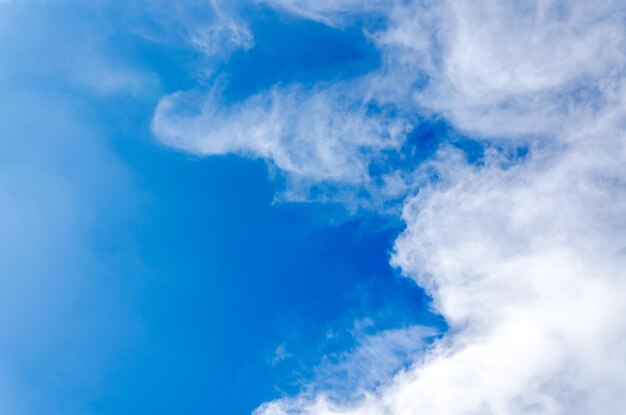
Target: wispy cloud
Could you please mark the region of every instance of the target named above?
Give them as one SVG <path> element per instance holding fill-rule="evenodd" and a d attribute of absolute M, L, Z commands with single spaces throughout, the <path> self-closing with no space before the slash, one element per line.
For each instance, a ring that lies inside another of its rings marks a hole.
<path fill-rule="evenodd" d="M 183 0 L 174 3 L 162 0 L 158 0 L 147 5 L 134 1 L 134 6 L 140 8 L 142 12 L 137 14 L 144 16 L 146 12 L 152 19 L 152 25 L 145 25 L 140 33 L 154 41 L 158 41 L 166 43 L 186 43 L 196 48 L 204 54 L 210 57 L 217 56 L 224 58 L 234 50 L 250 48 L 253 44 L 254 38 L 246 22 L 237 15 L 237 7 L 242 2 L 236 1 L 210 0 L 209 1 Z M 155 30 L 155 23 L 159 30 Z"/>
<path fill-rule="evenodd" d="M 323 0 L 318 1 L 310 0 L 257 0 L 258 2 L 267 4 L 279 10 L 285 11 L 299 16 L 335 27 L 340 27 L 350 22 L 354 22 L 355 18 L 362 17 L 366 15 L 384 14 L 389 8 L 391 2 L 383 0 L 345 0 L 341 1 Z"/>
<path fill-rule="evenodd" d="M 325 87 L 307 88 L 300 86 L 276 87 L 251 97 L 240 103 L 228 104 L 221 99 L 219 84 L 206 95 L 198 97 L 200 104 L 194 103 L 194 94 L 178 93 L 163 99 L 157 108 L 153 122 L 153 129 L 160 139 L 170 145 L 204 155 L 235 153 L 268 159 L 283 171 L 307 180 L 321 181 L 326 180 L 349 183 L 365 183 L 368 178 L 368 165 L 382 150 L 399 148 L 409 126 L 406 121 L 394 117 L 382 110 L 373 110 L 362 96 L 355 96 L 355 92 L 362 89 L 353 82 Z"/>

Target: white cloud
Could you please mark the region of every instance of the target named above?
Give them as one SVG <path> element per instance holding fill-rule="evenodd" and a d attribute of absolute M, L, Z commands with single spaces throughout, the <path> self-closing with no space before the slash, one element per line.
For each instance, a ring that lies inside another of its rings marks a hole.
<path fill-rule="evenodd" d="M 498 137 L 537 134 L 551 134 L 565 122 L 585 121 L 587 116 L 605 105 L 606 89 L 619 80 L 624 61 L 621 16 L 608 2 L 605 7 L 525 2 L 524 6 L 506 7 L 496 2 L 464 3 L 397 2 L 385 10 L 380 2 L 317 2 L 272 0 L 269 5 L 336 26 L 335 20 L 365 12 L 383 13 L 389 22 L 385 30 L 372 30 L 368 35 L 380 50 L 383 64 L 381 69 L 355 80 L 310 88 L 297 85 L 275 86 L 235 105 L 226 106 L 223 102 L 219 83 L 204 97 L 186 93 L 178 93 L 164 98 L 156 111 L 153 130 L 162 142 L 203 155 L 232 153 L 245 154 L 270 160 L 294 182 L 327 181 L 343 184 L 359 184 L 372 189 L 367 166 L 383 150 L 398 150 L 420 111 L 445 116 L 459 129 L 480 136 Z M 403 195 L 411 186 L 411 175 L 392 172 L 383 178 L 384 187 L 376 189 L 380 194 Z M 368 110 L 370 104 L 394 108 L 394 117 Z"/>
<path fill-rule="evenodd" d="M 253 36 L 245 21 L 239 19 L 233 9 L 237 2 L 227 2 L 219 0 L 210 0 L 209 16 L 198 19 L 206 9 L 207 2 L 189 1 L 181 3 L 176 7 L 174 7 L 186 33 L 188 41 L 207 55 L 221 55 L 240 48 L 247 49 L 253 45 Z"/>
<path fill-rule="evenodd" d="M 399 149 L 415 122 L 413 118 L 398 116 L 403 110 L 387 99 L 382 99 L 377 84 L 381 77 L 374 73 L 351 80 L 311 86 L 296 84 L 278 84 L 236 103 L 228 103 L 222 95 L 228 80 L 218 77 L 208 92 L 182 91 L 164 97 L 156 108 L 152 126 L 155 136 L 165 144 L 200 155 L 219 155 L 231 153 L 265 159 L 287 177 L 287 187 L 281 196 L 289 200 L 309 199 L 311 186 L 318 183 L 348 187 L 372 188 L 380 186 L 373 183 L 369 174 L 370 163 L 380 157 L 381 152 Z M 270 1 L 270 5 L 330 24 L 340 25 L 329 18 L 340 18 L 345 11 L 356 4 L 306 2 Z M 397 197 L 406 187 L 396 176 L 382 178 L 385 184 L 378 193 Z M 237 21 L 240 27 L 247 27 L 245 23 L 227 13 L 217 14 L 230 17 L 217 19 L 210 26 L 220 33 L 230 27 L 229 21 Z M 367 2 L 366 9 L 371 12 L 383 9 L 383 2 Z M 231 47 L 221 41 L 216 44 L 216 50 L 232 51 Z M 333 198 L 348 200 L 343 191 L 338 191 Z M 234 44 L 244 49 L 250 47 L 252 43 Z M 195 27 L 198 23 L 189 18 L 190 27 Z M 221 3 L 212 3 L 211 8 L 217 9 Z M 199 50 L 204 51 L 205 45 L 196 45 Z M 213 34 L 207 38 L 219 39 Z"/>
<path fill-rule="evenodd" d="M 437 335 L 436 330 L 427 327 L 413 326 L 380 331 L 375 334 L 367 334 L 360 332 L 356 321 L 354 335 L 357 344 L 352 351 L 325 355 L 321 363 L 314 371 L 315 382 L 306 385 L 297 400 L 290 403 L 295 411 L 308 406 L 309 401 L 322 400 L 338 401 L 349 405 L 351 401 L 359 399 L 372 393 L 379 385 L 381 381 L 387 379 L 419 356 L 428 346 L 427 339 Z M 267 403 L 259 411 L 271 414 L 285 403 Z"/>
<path fill-rule="evenodd" d="M 259 409 L 258 414 L 429 414 L 622 414 L 626 409 L 622 396 L 626 390 L 626 302 L 622 294 L 626 288 L 626 207 L 625 134 L 610 128 L 606 131 L 592 129 L 581 134 L 593 139 L 608 133 L 610 138 L 603 143 L 584 141 L 559 154 L 536 158 L 504 170 L 495 163 L 484 168 L 457 166 L 456 162 L 440 161 L 445 183 L 429 188 L 407 203 L 404 214 L 408 229 L 398 240 L 393 262 L 432 294 L 435 306 L 450 325 L 450 333 L 410 368 L 364 399 L 337 403 L 322 394 L 275 401 Z"/>
<path fill-rule="evenodd" d="M 134 12 L 140 17 L 132 28 L 139 34 L 155 42 L 179 45 L 183 43 L 193 46 L 209 58 L 217 56 L 224 58 L 234 50 L 250 48 L 254 42 L 253 36 L 246 22 L 237 16 L 236 10 L 241 1 L 205 0 L 183 0 L 175 2 L 163 0 L 155 0 L 150 2 L 133 2 Z M 150 18 L 147 25 L 145 18 L 147 14 Z"/>
<path fill-rule="evenodd" d="M 409 124 L 382 112 L 371 115 L 367 100 L 355 95 L 355 91 L 362 92 L 357 82 L 310 89 L 298 86 L 276 87 L 235 104 L 225 104 L 221 98 L 219 87 L 215 87 L 205 96 L 201 97 L 202 104 L 194 106 L 193 94 L 178 93 L 164 98 L 157 108 L 153 122 L 153 130 L 162 141 L 172 146 L 203 155 L 235 153 L 270 159 L 280 169 L 305 180 L 322 181 L 326 180 L 365 184 L 368 180 L 368 162 L 379 154 L 381 150 L 397 148 L 401 144 Z"/>
<path fill-rule="evenodd" d="M 342 26 L 359 14 L 381 13 L 389 8 L 390 1 L 386 0 L 345 0 L 341 1 L 325 0 L 257 0 L 258 2 L 265 3 L 276 9 L 285 11 L 289 13 L 326 24 L 330 26 L 338 27 Z"/>
<path fill-rule="evenodd" d="M 425 68 L 431 78 L 427 89 L 416 94 L 418 101 L 434 110 L 447 114 L 458 126 L 474 132 L 498 135 L 505 134 L 553 133 L 565 119 L 580 116 L 580 112 L 592 109 L 602 97 L 602 85 L 623 73 L 624 57 L 624 7 L 615 2 L 599 2 L 529 1 L 505 3 L 488 1 L 472 2 L 451 2 L 446 7 L 436 12 L 436 29 L 431 35 L 431 42 L 427 44 L 433 65 Z M 405 12 L 413 18 L 399 17 L 393 29 L 381 36 L 384 42 L 394 46 L 402 45 L 404 53 L 411 55 L 412 49 L 424 55 L 424 43 L 419 36 L 416 44 L 411 35 L 416 26 L 423 26 L 423 8 L 417 7 Z"/>
<path fill-rule="evenodd" d="M 419 104 L 449 116 L 458 127 L 482 136 L 514 137 L 531 145 L 531 156 L 516 166 L 492 154 L 484 167 L 470 166 L 446 149 L 429 167 L 437 168 L 442 180 L 421 190 L 418 196 L 407 200 L 403 217 L 408 227 L 397 243 L 393 263 L 427 289 L 450 326 L 450 333 L 411 367 L 362 400 L 337 403 L 322 394 L 275 401 L 260 408 L 258 414 L 488 414 L 622 414 L 626 409 L 622 396 L 626 391 L 626 303 L 622 294 L 626 288 L 626 143 L 624 100 L 623 12 L 617 3 L 593 4 L 554 2 L 526 2 L 508 6 L 493 2 L 455 2 L 425 13 L 423 6 L 410 5 L 392 15 L 396 23 L 378 38 L 402 75 L 408 66 L 430 74 L 429 86 L 415 94 Z M 424 36 L 424 27 L 437 30 Z"/>
<path fill-rule="evenodd" d="M 186 96 L 176 95 L 164 98 L 155 115 L 154 130 L 166 143 L 201 154 L 239 153 L 270 159 L 286 173 L 311 180 L 329 180 L 366 186 L 369 182 L 367 166 L 384 149 L 398 149 L 407 130 L 402 116 L 419 110 L 443 115 L 458 129 L 504 146 L 511 140 L 530 147 L 529 157 L 512 163 L 504 154 L 489 150 L 484 167 L 469 165 L 453 150 L 445 149 L 423 169 L 437 169 L 439 178 L 406 200 L 403 216 L 407 228 L 396 244 L 393 263 L 432 294 L 435 306 L 450 325 L 450 332 L 427 352 L 415 358 L 412 366 L 393 377 L 379 372 L 382 384 L 374 390 L 348 379 L 364 392 L 348 401 L 305 390 L 301 395 L 264 404 L 256 413 L 264 415 L 291 414 L 444 414 L 626 414 L 626 301 L 623 295 L 626 289 L 626 56 L 626 8 L 622 2 L 530 1 L 513 2 L 483 1 L 430 2 L 426 1 L 391 2 L 383 12 L 378 2 L 366 2 L 366 10 L 385 14 L 389 24 L 370 35 L 383 56 L 382 69 L 359 80 L 307 89 L 298 86 L 273 88 L 232 107 L 224 107 L 214 90 L 200 107 L 199 115 L 184 115 Z M 364 10 L 359 2 L 291 2 L 275 0 L 271 5 L 336 27 Z M 400 108 L 401 117 L 372 116 L 362 104 L 371 101 Z M 398 195 L 413 183 L 409 173 L 397 171 L 385 177 Z"/>
<path fill-rule="evenodd" d="M 349 352 L 344 352 L 336 356 L 325 356 L 324 360 L 315 371 L 315 382 L 307 393 L 323 393 L 335 399 L 345 401 L 349 399 L 355 399 L 364 393 L 373 391 L 383 381 L 414 360 L 428 345 L 427 339 L 433 337 L 438 333 L 432 328 L 417 326 L 405 327 L 385 330 L 369 335 L 358 332 L 354 334 L 357 340 L 357 345 L 355 349 Z"/>

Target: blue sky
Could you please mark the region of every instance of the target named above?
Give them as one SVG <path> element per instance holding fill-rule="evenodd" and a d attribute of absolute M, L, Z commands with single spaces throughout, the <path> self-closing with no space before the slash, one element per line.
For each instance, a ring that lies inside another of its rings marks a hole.
<path fill-rule="evenodd" d="M 312 415 L 381 413 L 406 414 L 623 414 L 626 387 L 624 327 L 626 266 L 624 86 L 626 77 L 624 5 L 610 0 L 590 5 L 566 0 L 554 2 L 337 0 L 169 1 L 0 0 L 0 414 L 199 414 Z"/>
<path fill-rule="evenodd" d="M 251 50 L 237 52 L 227 60 L 207 58 L 180 39 L 177 26 L 163 29 L 139 3 L 125 6 L 98 2 L 21 2 L 2 5 L 2 95 L 0 102 L 2 126 L 2 252 L 2 383 L 8 386 L 2 396 L 7 413 L 86 413 L 103 414 L 148 413 L 249 413 L 262 402 L 297 391 L 323 357 L 354 347 L 354 320 L 371 319 L 366 332 L 400 327 L 415 322 L 433 322 L 423 292 L 388 266 L 389 250 L 400 229 L 399 221 L 370 214 L 351 216 L 338 203 L 273 203 L 281 181 L 270 177 L 264 162 L 235 156 L 199 158 L 162 146 L 153 137 L 149 123 L 160 96 L 180 89 L 203 88 L 204 78 L 196 74 L 216 61 L 217 72 L 231 78 L 226 97 L 235 101 L 277 82 L 313 82 L 354 76 L 378 66 L 378 56 L 356 27 L 344 32 L 254 6 L 250 11 L 256 42 Z M 141 30 L 153 30 L 159 41 L 146 39 Z M 289 354 L 276 361 L 276 348 Z"/>

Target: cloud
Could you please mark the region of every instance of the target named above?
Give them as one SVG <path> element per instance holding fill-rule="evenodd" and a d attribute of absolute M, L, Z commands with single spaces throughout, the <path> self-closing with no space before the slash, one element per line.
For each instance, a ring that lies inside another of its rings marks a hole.
<path fill-rule="evenodd" d="M 310 86 L 294 84 L 274 86 L 235 104 L 228 104 L 222 94 L 228 79 L 219 77 L 208 93 L 180 92 L 163 98 L 155 113 L 152 131 L 164 143 L 202 155 L 237 153 L 268 160 L 287 176 L 296 189 L 287 189 L 287 193 L 306 197 L 306 183 L 323 181 L 341 185 L 359 184 L 373 194 L 398 196 L 409 192 L 415 181 L 411 171 L 393 171 L 373 180 L 369 168 L 372 161 L 381 159 L 381 151 L 396 155 L 419 117 L 444 117 L 453 122 L 455 128 L 478 137 L 505 138 L 554 133 L 565 122 L 573 123 L 606 105 L 604 89 L 619 81 L 623 60 L 622 14 L 615 3 L 596 8 L 575 3 L 549 4 L 528 2 L 514 7 L 489 2 L 465 3 L 398 2 L 385 5 L 378 2 L 285 2 L 276 0 L 265 2 L 273 7 L 335 26 L 335 20 L 368 12 L 376 14 L 387 23 L 364 27 L 368 36 L 383 57 L 380 68 L 356 79 Z"/>
<path fill-rule="evenodd" d="M 360 323 L 356 321 L 353 334 L 356 344 L 351 350 L 337 353 L 329 353 L 325 354 L 320 365 L 315 368 L 314 375 L 315 381 L 305 386 L 298 399 L 294 409 L 298 410 L 298 405 L 305 406 L 307 400 L 326 399 L 348 403 L 353 400 L 358 400 L 374 391 L 379 385 L 381 381 L 388 378 L 414 360 L 428 347 L 428 340 L 437 335 L 437 331 L 429 327 L 413 326 L 382 330 L 368 334 L 358 327 Z M 267 403 L 259 411 L 272 411 L 277 403 Z"/>
<path fill-rule="evenodd" d="M 165 0 L 157 0 L 146 4 L 140 1 L 133 2 L 134 14 L 139 16 L 135 29 L 143 36 L 155 42 L 177 45 L 186 44 L 195 48 L 208 57 L 225 57 L 234 50 L 251 48 L 254 42 L 253 36 L 246 22 L 237 15 L 237 10 L 241 2 L 235 1 L 211 0 L 207 1 L 191 0 L 184 0 L 173 3 Z M 146 13 L 150 18 L 148 25 L 145 21 Z"/>
<path fill-rule="evenodd" d="M 393 262 L 431 293 L 436 307 L 450 325 L 450 333 L 386 385 L 362 399 L 346 403 L 328 399 L 323 394 L 276 401 L 261 408 L 259 414 L 409 414 L 418 413 L 441 414 L 555 414 L 622 413 L 626 410 L 622 397 L 626 387 L 625 303 L 622 294 L 626 288 L 626 220 L 623 215 L 626 204 L 624 132 L 610 131 L 589 131 L 592 139 L 603 133 L 615 133 L 604 145 L 593 142 L 578 145 L 547 159 L 540 157 L 504 170 L 495 163 L 483 168 L 450 165 L 449 161 L 441 162 L 446 183 L 423 190 L 419 196 L 408 201 L 403 216 L 408 228 L 396 243 Z"/>
<path fill-rule="evenodd" d="M 393 28 L 380 37 L 383 43 L 400 49 L 399 57 L 416 52 L 430 57 L 430 66 L 423 69 L 428 72 L 429 84 L 424 90 L 416 93 L 417 100 L 435 111 L 445 113 L 458 126 L 479 134 L 501 135 L 543 133 L 552 134 L 566 118 L 580 117 L 582 112 L 591 111 L 603 97 L 602 87 L 616 77 L 621 78 L 624 62 L 623 35 L 624 7 L 616 2 L 603 2 L 594 5 L 578 2 L 526 1 L 513 4 L 486 1 L 470 2 L 452 2 L 434 12 L 436 29 L 431 32 L 430 41 L 425 43 L 422 36 L 410 36 L 415 32 L 420 33 L 420 27 L 431 27 L 433 22 L 423 23 L 424 17 L 432 18 L 421 6 L 410 7 L 399 18 L 395 18 Z"/>
<path fill-rule="evenodd" d="M 389 7 L 390 2 L 383 0 L 345 0 L 341 1 L 323 0 L 256 0 L 260 2 L 267 4 L 276 9 L 284 11 L 301 17 L 319 22 L 334 27 L 340 27 L 345 25 L 359 16 L 370 14 L 377 14 L 384 13 Z"/>
<path fill-rule="evenodd" d="M 512 4 L 490 1 L 433 2 L 429 1 L 385 2 L 319 2 L 268 0 L 269 4 L 302 16 L 336 26 L 335 21 L 369 12 L 377 14 L 386 24 L 365 26 L 366 33 L 378 48 L 383 58 L 383 67 L 370 78 L 370 93 L 377 99 L 407 106 L 405 94 L 411 94 L 422 109 L 446 116 L 459 127 L 477 134 L 504 135 L 520 135 L 532 133 L 551 133 L 566 117 L 573 118 L 581 115 L 576 112 L 594 110 L 602 96 L 601 88 L 616 77 L 620 78 L 624 68 L 623 27 L 626 12 L 620 2 L 606 1 L 596 4 L 567 1 L 525 1 Z M 533 128 L 527 121 L 528 117 L 534 117 Z"/>
<path fill-rule="evenodd" d="M 277 84 L 245 98 L 234 102 L 227 92 L 228 75 L 212 74 L 204 80 L 209 90 L 179 91 L 163 97 L 155 111 L 152 124 L 152 132 L 162 143 L 199 155 L 237 154 L 265 160 L 286 178 L 287 187 L 281 195 L 288 200 L 311 200 L 311 188 L 316 185 L 326 185 L 333 190 L 323 194 L 336 193 L 332 198 L 346 200 L 345 194 L 353 195 L 355 186 L 361 189 L 377 188 L 377 193 L 396 196 L 406 188 L 395 174 L 373 180 L 369 170 L 373 161 L 400 149 L 407 135 L 416 126 L 416 117 L 405 113 L 406 102 L 399 106 L 397 101 L 383 97 L 377 84 L 380 79 L 378 72 L 348 80 L 309 85 L 303 83 Z M 274 7 L 311 18 L 310 14 L 333 12 L 340 16 L 347 7 L 338 2 L 336 9 L 331 3 L 314 3 L 268 2 Z M 373 12 L 382 9 L 382 3 L 372 2 L 367 9 Z M 221 27 L 227 24 L 218 19 L 214 25 Z M 408 97 L 408 107 L 414 107 L 413 99 Z M 330 24 L 329 19 L 314 19 Z M 198 24 L 190 19 L 190 28 Z M 250 45 L 246 44 L 240 47 L 245 50 Z"/>
<path fill-rule="evenodd" d="M 436 336 L 436 331 L 432 328 L 417 326 L 411 326 L 400 328 L 383 330 L 373 334 L 356 333 L 357 345 L 353 350 L 341 353 L 337 356 L 325 356 L 323 361 L 315 371 L 315 383 L 308 386 L 312 388 L 306 393 L 323 393 L 337 400 L 345 401 L 357 399 L 366 392 L 375 390 L 381 381 L 388 378 L 411 362 L 426 349 L 428 339 Z"/>
<path fill-rule="evenodd" d="M 435 306 L 450 325 L 450 333 L 406 370 L 365 398 L 348 402 L 329 399 L 323 394 L 280 400 L 261 407 L 259 414 L 409 414 L 418 413 L 441 414 L 553 414 L 624 413 L 623 394 L 626 389 L 625 303 L 622 294 L 626 288 L 626 221 L 623 215 L 626 204 L 624 134 L 617 131 L 605 131 L 617 134 L 604 145 L 581 145 L 553 158 L 532 160 L 505 170 L 495 164 L 484 168 L 451 166 L 449 161 L 441 162 L 446 183 L 425 190 L 417 197 L 408 201 L 403 217 L 408 228 L 397 242 L 393 262 L 432 294 Z"/>
<path fill-rule="evenodd" d="M 250 97 L 242 102 L 229 104 L 222 99 L 219 84 L 207 94 L 200 97 L 200 104 L 195 103 L 193 93 L 177 93 L 164 98 L 157 107 L 153 121 L 153 130 L 159 139 L 169 145 L 202 155 L 219 155 L 232 153 L 268 159 L 280 169 L 303 180 L 314 181 L 333 181 L 351 184 L 367 184 L 369 162 L 379 156 L 382 151 L 399 148 L 410 126 L 408 122 L 400 118 L 396 118 L 383 109 L 373 108 L 366 98 L 354 93 L 363 91 L 358 81 L 311 88 L 296 85 L 283 87 L 279 86 Z"/>
<path fill-rule="evenodd" d="M 378 13 L 386 23 L 366 30 L 382 56 L 382 67 L 358 80 L 309 88 L 296 85 L 277 86 L 234 105 L 223 103 L 216 88 L 193 107 L 188 93 L 165 97 L 156 111 L 153 129 L 165 143 L 200 154 L 235 153 L 265 158 L 291 176 L 367 186 L 371 181 L 368 165 L 382 157 L 383 150 L 398 151 L 410 130 L 412 116 L 434 114 L 448 120 L 459 130 L 486 144 L 484 164 L 471 164 L 457 151 L 445 145 L 432 160 L 408 169 L 397 169 L 384 177 L 408 194 L 402 216 L 407 228 L 396 242 L 392 263 L 427 290 L 451 330 L 425 352 L 413 357 L 411 365 L 395 375 L 369 366 L 363 371 L 380 378 L 373 388 L 359 382 L 363 370 L 348 365 L 356 376 L 340 377 L 362 393 L 337 396 L 315 389 L 316 380 L 299 395 L 266 403 L 257 410 L 258 415 L 399 414 L 621 414 L 626 412 L 623 396 L 626 391 L 626 303 L 622 294 L 626 288 L 626 105 L 625 8 L 621 2 L 525 1 L 391 2 L 386 8 L 378 2 L 270 2 L 274 7 L 336 27 L 364 12 Z M 521 145 L 530 149 L 526 157 L 512 161 L 506 148 Z M 393 115 L 367 110 L 369 102 L 395 108 Z M 317 382 L 326 382 L 326 375 L 318 375 Z"/>
<path fill-rule="evenodd" d="M 413 25 L 424 27 L 416 13 L 405 13 L 381 39 L 394 59 L 410 62 L 411 53 L 432 57 L 432 68 L 418 61 L 415 67 L 429 73 L 429 86 L 415 93 L 418 103 L 449 116 L 457 127 L 484 137 L 513 138 L 531 145 L 530 157 L 513 167 L 502 155 L 492 154 L 483 168 L 465 164 L 464 159 L 444 150 L 432 164 L 441 179 L 407 201 L 403 216 L 408 228 L 397 241 L 393 263 L 427 289 L 450 326 L 450 333 L 412 366 L 360 401 L 338 402 L 321 395 L 281 400 L 263 406 L 257 413 L 352 414 L 463 414 L 551 414 L 624 413 L 622 396 L 626 389 L 625 302 L 620 294 L 626 287 L 626 222 L 622 213 L 626 207 L 623 57 L 624 30 L 620 24 L 622 12 L 609 2 L 593 11 L 579 4 L 524 3 L 528 10 L 484 2 L 471 8 L 460 3 L 434 12 L 440 32 L 432 34 L 438 42 L 426 43 L 411 36 Z"/>

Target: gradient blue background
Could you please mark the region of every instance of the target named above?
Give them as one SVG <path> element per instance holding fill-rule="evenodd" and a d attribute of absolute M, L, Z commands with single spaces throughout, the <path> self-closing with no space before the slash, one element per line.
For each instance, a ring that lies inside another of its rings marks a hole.
<path fill-rule="evenodd" d="M 369 317 L 367 333 L 419 323 L 443 326 L 428 310 L 428 301 L 419 289 L 389 268 L 388 257 L 394 237 L 401 231 L 401 222 L 367 213 L 350 216 L 338 205 L 271 203 L 281 183 L 269 177 L 264 161 L 227 156 L 201 159 L 160 146 L 151 135 L 149 121 L 161 96 L 179 90 L 208 88 L 209 82 L 197 74 L 207 65 L 229 80 L 226 99 L 237 101 L 278 82 L 308 83 L 354 77 L 378 66 L 379 57 L 356 23 L 340 30 L 286 16 L 255 5 L 240 8 L 256 38 L 253 49 L 237 51 L 227 58 L 206 57 L 181 40 L 185 21 L 162 23 L 153 10 L 137 2 L 54 1 L 0 4 L 0 317 L 0 410 L 15 414 L 246 414 L 266 400 L 297 391 L 323 357 L 354 348 L 354 322 Z M 437 124 L 416 132 L 409 143 L 417 160 L 427 157 L 448 134 L 445 125 Z M 92 79 L 117 69 L 141 75 L 132 84 L 99 83 Z M 277 347 L 289 352 L 285 359 L 274 359 Z"/>

